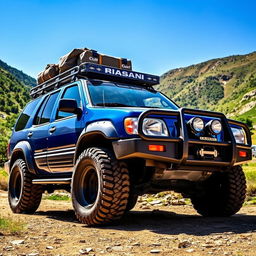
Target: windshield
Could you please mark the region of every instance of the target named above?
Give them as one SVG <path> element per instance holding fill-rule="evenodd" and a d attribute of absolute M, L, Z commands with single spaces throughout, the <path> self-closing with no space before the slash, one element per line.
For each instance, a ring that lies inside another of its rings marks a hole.
<path fill-rule="evenodd" d="M 179 109 L 177 106 L 162 94 L 153 90 L 148 89 L 136 86 L 120 84 L 108 82 L 96 81 L 92 81 L 88 83 L 88 87 L 92 103 L 94 106 L 117 107 L 134 107 L 157 108 L 165 108 L 175 110 Z"/>

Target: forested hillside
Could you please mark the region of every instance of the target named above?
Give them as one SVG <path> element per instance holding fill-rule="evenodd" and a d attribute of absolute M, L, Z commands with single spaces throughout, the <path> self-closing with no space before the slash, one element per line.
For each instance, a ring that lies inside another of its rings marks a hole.
<path fill-rule="evenodd" d="M 181 106 L 185 107 L 198 108 L 223 112 L 233 118 L 248 119 L 252 120 L 255 125 L 256 123 L 256 52 L 245 55 L 239 55 L 216 59 L 210 60 L 196 65 L 192 65 L 188 67 L 175 69 L 169 71 L 162 76 L 161 84 L 158 88 Z"/>
<path fill-rule="evenodd" d="M 12 74 L 15 78 L 24 84 L 30 86 L 35 86 L 36 84 L 36 80 L 32 77 L 15 68 L 10 66 L 6 63 L 1 60 L 0 61 L 0 68 L 7 71 Z"/>
<path fill-rule="evenodd" d="M 0 167 L 6 159 L 6 150 L 9 137 L 11 133 L 11 129 L 13 126 L 18 114 L 24 107 L 29 100 L 29 91 L 31 86 L 34 85 L 35 79 L 14 68 L 11 67 L 6 64 L 2 65 L 3 61 L 0 61 Z M 7 70 L 4 68 L 7 67 Z"/>

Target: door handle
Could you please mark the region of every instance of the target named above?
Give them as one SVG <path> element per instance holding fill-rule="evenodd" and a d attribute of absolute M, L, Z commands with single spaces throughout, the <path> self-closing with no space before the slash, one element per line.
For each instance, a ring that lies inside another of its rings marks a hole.
<path fill-rule="evenodd" d="M 29 132 L 27 136 L 28 136 L 28 138 L 32 137 L 33 133 L 34 132 Z"/>
<path fill-rule="evenodd" d="M 55 125 L 53 128 L 52 126 L 49 130 L 50 133 L 53 133 L 56 129 Z"/>

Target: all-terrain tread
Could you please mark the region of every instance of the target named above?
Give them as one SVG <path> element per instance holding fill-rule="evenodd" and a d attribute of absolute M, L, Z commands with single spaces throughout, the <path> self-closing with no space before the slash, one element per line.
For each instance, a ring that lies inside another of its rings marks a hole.
<path fill-rule="evenodd" d="M 207 180 L 204 187 L 205 191 L 204 195 L 198 196 L 195 195 L 191 197 L 192 204 L 199 214 L 206 216 L 229 216 L 233 215 L 239 211 L 243 204 L 245 200 L 246 194 L 246 179 L 243 171 L 241 166 L 235 166 L 225 173 L 221 173 L 216 175 L 216 177 L 210 177 L 208 181 Z M 224 193 L 217 193 L 214 187 L 217 182 L 222 182 L 223 189 L 222 192 Z"/>
<path fill-rule="evenodd" d="M 87 216 L 82 216 L 75 209 L 76 216 L 80 222 L 84 223 L 90 226 L 95 225 L 99 225 L 106 224 L 114 220 L 119 219 L 123 216 L 128 201 L 129 193 L 129 176 L 127 168 L 125 164 L 120 162 L 116 160 L 113 154 L 110 150 L 101 148 L 97 148 L 89 148 L 83 151 L 79 157 L 76 163 L 76 168 L 83 158 L 90 158 L 97 162 L 100 167 L 101 171 L 101 180 L 102 178 L 100 195 L 101 199 L 97 204 L 97 208 L 91 215 Z"/>
<path fill-rule="evenodd" d="M 18 166 L 22 172 L 23 174 L 23 185 L 21 197 L 18 204 L 14 207 L 13 207 L 10 202 L 10 198 L 9 196 L 9 201 L 11 208 L 14 213 L 34 213 L 38 208 L 41 202 L 43 190 L 43 187 L 40 185 L 36 185 L 32 184 L 32 178 L 33 178 L 32 174 L 28 171 L 27 166 L 24 160 L 23 159 L 19 159 L 17 160 L 16 160 L 13 166 L 13 167 Z M 9 184 L 9 189 L 12 185 L 14 184 Z"/>

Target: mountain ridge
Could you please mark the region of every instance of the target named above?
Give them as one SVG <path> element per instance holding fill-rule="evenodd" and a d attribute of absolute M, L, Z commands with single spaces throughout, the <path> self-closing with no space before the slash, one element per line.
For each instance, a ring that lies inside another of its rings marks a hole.
<path fill-rule="evenodd" d="M 241 117 L 251 118 L 254 123 L 256 123 L 256 119 L 255 115 L 256 111 L 256 51 L 243 55 L 234 55 L 221 58 L 217 58 L 188 66 L 169 70 L 162 75 L 160 84 L 157 88 L 183 107 L 197 108 L 215 111 L 223 112 L 229 116 L 227 117 L 237 118 Z M 249 111 L 253 112 L 248 115 Z"/>
<path fill-rule="evenodd" d="M 10 73 L 17 79 L 25 85 L 30 86 L 35 86 L 36 84 L 36 79 L 26 74 L 22 71 L 9 65 L 5 62 L 0 59 L 0 68 L 1 68 L 9 72 Z"/>

